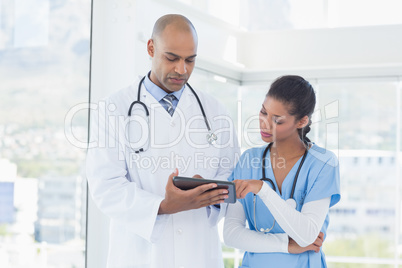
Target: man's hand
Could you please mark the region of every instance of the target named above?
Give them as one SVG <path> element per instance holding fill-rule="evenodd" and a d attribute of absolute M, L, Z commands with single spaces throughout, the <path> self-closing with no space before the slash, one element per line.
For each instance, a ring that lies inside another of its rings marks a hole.
<path fill-rule="evenodd" d="M 259 180 L 234 180 L 234 181 L 236 188 L 236 195 L 238 199 L 246 198 L 244 197 L 250 192 L 256 194 L 261 190 L 263 183 L 263 181 Z"/>
<path fill-rule="evenodd" d="M 176 168 L 175 172 L 170 175 L 166 186 L 165 199 L 161 203 L 159 209 L 158 214 L 171 214 L 179 212 L 208 206 L 223 203 L 224 199 L 228 198 L 228 191 L 225 189 L 213 189 L 217 187 L 217 183 L 204 184 L 190 190 L 182 190 L 176 187 L 173 183 L 173 177 L 178 175 L 178 171 Z M 193 177 L 197 177 L 201 178 L 198 174 Z"/>
<path fill-rule="evenodd" d="M 314 243 L 306 247 L 300 247 L 293 239 L 289 238 L 288 251 L 290 253 L 294 254 L 298 254 L 311 250 L 315 251 L 317 254 L 319 251 L 321 246 L 322 246 L 324 238 L 324 235 L 321 231 Z"/>

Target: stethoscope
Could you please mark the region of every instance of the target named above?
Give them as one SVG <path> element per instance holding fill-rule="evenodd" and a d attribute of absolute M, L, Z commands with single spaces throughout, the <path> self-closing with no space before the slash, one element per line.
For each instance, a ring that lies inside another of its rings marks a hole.
<path fill-rule="evenodd" d="M 291 207 L 295 209 L 296 207 L 296 202 L 294 198 L 294 194 L 297 181 L 301 168 L 304 162 L 308 152 L 307 148 L 302 158 L 296 173 L 294 179 L 290 196 L 291 197 L 285 201 L 291 206 Z M 265 149 L 263 153 L 262 160 L 262 177 L 260 180 L 264 181 L 268 181 L 271 185 L 273 190 L 276 192 L 276 188 L 275 185 L 271 179 L 267 178 L 266 179 L 265 171 L 265 167 L 266 157 L 268 150 L 272 147 L 272 143 L 270 143 Z M 275 227 L 275 218 L 272 227 L 266 229 L 262 228 L 258 229 L 256 219 L 256 194 L 254 194 L 253 203 L 254 207 L 253 211 L 254 215 L 254 223 L 255 229 L 259 232 L 268 233 Z"/>
<path fill-rule="evenodd" d="M 206 136 L 207 142 L 212 145 L 217 141 L 217 134 L 213 133 L 211 129 L 202 104 L 198 96 L 192 87 L 187 83 L 186 84 L 192 92 L 196 98 L 204 119 L 205 124 L 208 130 L 208 134 Z M 132 109 L 136 103 L 142 106 L 145 112 L 147 118 L 148 128 L 148 142 L 150 138 L 149 123 L 149 111 L 147 107 L 140 99 L 141 92 L 141 88 L 142 84 L 146 77 L 145 75 L 140 81 L 138 87 L 138 89 L 137 100 L 132 102 L 129 108 L 128 112 L 128 116 L 131 117 Z M 142 147 L 135 150 L 134 149 L 135 153 L 145 152 L 149 147 L 149 143 L 147 143 L 147 148 Z"/>

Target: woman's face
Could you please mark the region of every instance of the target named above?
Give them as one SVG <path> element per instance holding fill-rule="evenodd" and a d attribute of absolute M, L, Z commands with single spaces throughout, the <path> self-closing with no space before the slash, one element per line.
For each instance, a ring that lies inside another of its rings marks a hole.
<path fill-rule="evenodd" d="M 296 117 L 289 114 L 289 105 L 285 105 L 283 102 L 279 101 L 274 98 L 270 97 L 266 97 L 259 114 L 260 130 L 261 136 L 263 140 L 268 143 L 271 142 L 280 142 L 284 141 L 288 139 L 299 139 L 299 137 L 297 129 L 303 127 L 303 118 L 300 120 L 296 120 Z"/>

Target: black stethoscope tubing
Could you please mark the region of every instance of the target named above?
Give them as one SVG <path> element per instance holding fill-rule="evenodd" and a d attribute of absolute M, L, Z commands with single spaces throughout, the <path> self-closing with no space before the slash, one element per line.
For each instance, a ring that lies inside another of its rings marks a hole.
<path fill-rule="evenodd" d="M 266 156 L 268 152 L 268 150 L 272 147 L 272 143 L 270 143 L 265 149 L 263 153 L 262 160 L 262 176 L 261 180 L 266 181 L 268 181 L 271 185 L 274 191 L 276 192 L 276 188 L 272 180 L 268 178 L 266 178 L 266 172 L 265 174 L 266 164 L 265 166 L 266 160 Z M 300 163 L 297 171 L 294 178 L 291 192 L 290 199 L 293 199 L 294 197 L 295 188 L 296 186 L 299 174 L 304 162 L 308 152 L 307 148 Z"/>
<path fill-rule="evenodd" d="M 136 104 L 141 104 L 146 112 L 146 115 L 149 116 L 149 112 L 148 109 L 144 103 L 140 100 L 141 88 L 143 82 L 146 77 L 145 75 L 140 81 L 138 87 L 138 89 L 137 100 L 131 103 L 131 104 L 128 111 L 128 116 L 131 116 L 132 107 Z M 206 116 L 203 106 L 198 96 L 195 91 L 190 85 L 191 84 L 187 83 L 186 84 L 192 92 L 196 98 L 203 116 L 205 124 L 209 132 L 211 129 Z"/>
<path fill-rule="evenodd" d="M 271 185 L 273 190 L 276 192 L 276 188 L 274 183 L 271 179 L 267 178 L 266 177 L 265 171 L 266 165 L 265 166 L 266 161 L 266 157 L 268 150 L 271 148 L 272 144 L 271 142 L 265 149 L 263 153 L 262 160 L 262 178 L 259 180 L 268 181 Z M 258 232 L 267 233 L 271 231 L 274 228 L 276 220 L 274 219 L 273 225 L 269 228 L 265 229 L 263 228 L 259 229 L 257 226 L 256 215 L 256 194 L 254 194 L 253 202 L 254 206 L 254 226 L 256 231 Z M 308 152 L 307 148 L 300 163 L 293 182 L 291 194 L 289 199 L 293 199 L 294 201 L 294 196 L 295 188 L 300 171 Z M 292 203 L 295 204 L 296 206 L 296 203 Z"/>
<path fill-rule="evenodd" d="M 207 141 L 211 144 L 217 140 L 217 136 L 212 132 L 202 104 L 198 96 L 193 88 L 187 83 L 186 84 L 195 96 L 198 103 L 204 119 L 205 124 L 208 130 Z M 128 116 L 131 116 L 133 106 L 137 104 L 138 104 L 142 106 L 146 114 L 147 118 L 149 117 L 149 111 L 146 105 L 142 102 L 140 98 L 141 92 L 141 87 L 146 77 L 145 75 L 140 81 L 138 85 L 138 87 L 137 100 L 133 101 L 130 106 L 128 112 Z M 134 152 L 137 153 L 143 152 L 146 150 L 143 148 L 140 148 Z M 149 71 L 148 76 L 150 73 Z"/>

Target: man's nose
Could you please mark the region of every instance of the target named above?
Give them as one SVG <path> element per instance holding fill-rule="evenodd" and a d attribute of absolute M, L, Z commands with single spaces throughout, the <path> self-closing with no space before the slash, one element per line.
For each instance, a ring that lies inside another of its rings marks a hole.
<path fill-rule="evenodd" d="M 184 60 L 179 60 L 175 67 L 175 72 L 181 75 L 186 73 L 187 72 L 186 68 L 186 64 Z"/>

